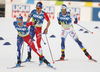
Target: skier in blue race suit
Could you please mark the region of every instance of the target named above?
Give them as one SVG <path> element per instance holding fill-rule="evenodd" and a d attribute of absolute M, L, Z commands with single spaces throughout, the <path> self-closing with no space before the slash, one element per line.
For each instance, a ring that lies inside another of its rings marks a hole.
<path fill-rule="evenodd" d="M 60 60 L 64 60 L 65 56 L 65 40 L 68 34 L 72 37 L 79 46 L 83 51 L 88 58 L 91 59 L 92 59 L 92 57 L 87 51 L 80 40 L 79 39 L 76 33 L 73 28 L 72 21 L 73 17 L 74 19 L 74 24 L 77 24 L 78 20 L 76 15 L 75 14 L 71 14 L 71 12 L 69 11 L 67 11 L 67 7 L 64 3 L 61 7 L 61 12 L 59 12 L 57 17 L 59 25 L 61 25 L 61 55 Z"/>
<path fill-rule="evenodd" d="M 32 25 L 36 25 L 35 24 L 34 22 L 23 22 L 23 17 L 21 16 L 19 16 L 15 19 L 17 20 L 13 22 L 13 24 L 18 33 L 17 38 L 17 55 L 18 53 L 17 58 L 17 62 L 16 66 L 20 66 L 21 62 L 21 48 L 24 41 L 28 44 L 33 51 L 40 57 L 43 62 L 47 64 L 47 66 L 51 66 L 49 62 L 46 60 L 44 56 L 39 54 L 38 50 L 36 48 L 34 43 L 29 34 L 29 30 L 28 27 Z"/>

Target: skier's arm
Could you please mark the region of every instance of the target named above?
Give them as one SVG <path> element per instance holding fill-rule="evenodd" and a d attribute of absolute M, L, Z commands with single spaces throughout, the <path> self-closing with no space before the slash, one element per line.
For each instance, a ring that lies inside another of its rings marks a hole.
<path fill-rule="evenodd" d="M 78 23 L 78 19 L 76 14 L 73 15 L 74 19 L 74 24 L 77 24 Z"/>
<path fill-rule="evenodd" d="M 61 25 L 60 19 L 59 16 L 59 12 L 57 16 L 58 24 Z"/>
<path fill-rule="evenodd" d="M 50 20 L 47 14 L 48 13 L 44 13 L 44 18 L 46 19 L 47 23 L 47 25 L 44 31 L 45 34 L 47 34 L 49 26 L 50 26 Z"/>
<path fill-rule="evenodd" d="M 31 18 L 29 17 L 28 16 L 27 22 L 29 22 Z"/>
<path fill-rule="evenodd" d="M 27 28 L 32 25 L 36 25 L 35 24 L 34 22 L 27 22 Z"/>
<path fill-rule="evenodd" d="M 27 21 L 28 23 L 33 15 L 33 12 L 32 10 L 28 17 Z"/>

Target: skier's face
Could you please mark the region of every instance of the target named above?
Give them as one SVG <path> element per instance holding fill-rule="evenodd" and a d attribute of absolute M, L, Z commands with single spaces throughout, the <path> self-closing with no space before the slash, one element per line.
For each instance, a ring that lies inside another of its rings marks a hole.
<path fill-rule="evenodd" d="M 17 22 L 18 26 L 22 27 L 23 25 L 23 21 L 21 19 L 17 19 Z"/>
<path fill-rule="evenodd" d="M 41 8 L 40 7 L 36 7 L 37 12 L 40 13 L 41 12 Z"/>
<path fill-rule="evenodd" d="M 66 13 L 66 9 L 61 9 L 62 14 L 65 15 Z"/>

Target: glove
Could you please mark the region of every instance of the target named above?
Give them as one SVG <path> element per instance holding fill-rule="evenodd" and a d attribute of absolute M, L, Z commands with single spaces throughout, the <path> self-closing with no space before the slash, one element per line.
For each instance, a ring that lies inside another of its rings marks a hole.
<path fill-rule="evenodd" d="M 48 30 L 49 29 L 45 29 L 43 33 L 46 34 L 47 34 Z"/>
<path fill-rule="evenodd" d="M 61 22 L 59 20 L 58 24 L 61 25 Z"/>
<path fill-rule="evenodd" d="M 58 24 L 61 25 L 61 23 Z"/>
<path fill-rule="evenodd" d="M 35 23 L 36 25 L 37 21 L 35 21 Z"/>
<path fill-rule="evenodd" d="M 35 25 L 35 23 L 33 22 L 29 22 L 33 25 Z"/>
<path fill-rule="evenodd" d="M 35 23 L 33 22 L 27 22 L 27 26 L 29 27 L 31 25 L 35 25 Z"/>
<path fill-rule="evenodd" d="M 74 24 L 77 24 L 77 21 L 74 21 Z"/>

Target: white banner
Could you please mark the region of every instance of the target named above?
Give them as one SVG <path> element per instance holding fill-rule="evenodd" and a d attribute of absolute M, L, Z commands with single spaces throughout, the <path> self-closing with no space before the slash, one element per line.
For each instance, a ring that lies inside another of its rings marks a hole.
<path fill-rule="evenodd" d="M 27 18 L 30 12 L 34 9 L 35 9 L 36 5 L 37 4 L 17 4 L 19 3 L 15 4 L 11 3 L 6 3 L 5 10 L 5 17 L 8 18 L 14 18 L 18 15 L 21 15 L 25 18 Z M 71 11 L 76 13 L 78 17 L 78 20 L 83 21 L 92 21 L 92 7 L 69 7 Z M 62 7 L 59 5 L 52 6 L 50 5 L 45 5 L 44 3 L 43 7 L 42 11 L 43 9 L 46 13 L 47 12 L 48 15 L 50 19 L 57 19 L 57 13 L 58 13 L 62 10 L 60 8 Z"/>

